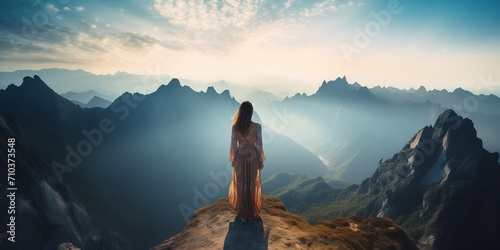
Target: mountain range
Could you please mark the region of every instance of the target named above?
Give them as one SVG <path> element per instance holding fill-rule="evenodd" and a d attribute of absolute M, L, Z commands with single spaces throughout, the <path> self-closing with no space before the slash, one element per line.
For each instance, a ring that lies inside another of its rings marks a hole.
<path fill-rule="evenodd" d="M 0 136 L 5 144 L 7 138 L 14 137 L 19 144 L 18 185 L 31 191 L 19 196 L 21 204 L 27 204 L 18 215 L 30 220 L 20 222 L 19 231 L 38 240 L 26 241 L 25 247 L 54 249 L 65 243 L 86 249 L 147 249 L 180 232 L 197 210 L 226 196 L 231 168 L 228 160 L 231 119 L 239 105 L 229 91 L 218 91 L 213 86 L 198 92 L 174 79 L 149 93 L 122 93 L 107 107 L 84 108 L 56 93 L 38 76 L 23 78 L 22 84 L 12 84 L 0 91 Z M 447 249 L 464 246 L 489 248 L 498 234 L 498 179 L 498 155 L 485 151 L 498 146 L 500 115 L 478 109 L 467 113 L 467 118 L 428 100 L 421 102 L 402 102 L 381 98 L 381 94 L 355 83 L 350 85 L 344 77 L 323 83 L 314 95 L 299 94 L 280 100 L 271 94 L 257 101 L 254 120 L 263 124 L 264 149 L 268 158 L 263 172 L 264 192 L 279 196 L 290 212 L 297 213 L 311 223 L 354 214 L 364 217 L 382 216 L 391 218 L 423 248 Z M 495 104 L 495 96 L 484 97 L 467 95 L 463 101 L 476 97 L 480 108 L 485 100 Z M 47 234 L 34 236 L 27 230 L 31 223 Z M 2 206 L 8 204 L 4 194 L 0 200 Z M 468 244 L 465 239 L 473 239 L 477 245 Z M 1 159 L 6 161 L 6 153 L 2 150 Z M 5 214 L 1 214 L 2 223 L 8 219 Z M 6 180 L 1 181 L 2 188 L 7 186 Z M 8 171 L 3 164 L 0 171 Z M 464 240 L 453 241 L 454 236 Z M 2 250 L 7 242 L 1 241 Z"/>
<path fill-rule="evenodd" d="M 70 91 L 65 93 L 59 94 L 63 97 L 71 101 L 76 101 L 82 103 L 88 103 L 92 98 L 97 97 L 98 97 L 111 102 L 111 101 L 115 100 L 118 96 L 111 95 L 107 95 L 100 93 L 95 90 L 87 90 L 89 91 L 82 92 L 78 92 Z"/>
<path fill-rule="evenodd" d="M 136 74 L 124 72 L 117 72 L 114 74 L 94 74 L 80 69 L 76 70 L 72 70 L 55 68 L 35 70 L 19 70 L 11 72 L 0 72 L 0 89 L 4 89 L 10 84 L 16 84 L 24 77 L 30 75 L 37 75 L 44 79 L 53 90 L 70 100 L 75 100 L 82 103 L 87 103 L 93 96 L 97 96 L 107 100 L 112 101 L 109 97 L 116 97 L 127 91 L 132 92 L 139 92 L 143 94 L 148 94 L 154 91 L 161 85 L 170 81 L 173 77 L 168 74 L 162 72 L 157 68 L 144 68 L 144 73 L 140 74 Z M 232 95 L 239 101 L 243 101 L 248 94 L 265 90 L 280 98 L 291 94 L 286 84 L 282 86 L 276 86 L 276 84 L 268 84 L 270 81 L 276 83 L 275 79 L 264 77 L 259 79 L 266 81 L 264 82 L 255 81 L 257 86 L 247 86 L 240 84 L 229 83 L 223 80 L 212 82 L 202 82 L 186 79 L 179 79 L 183 84 L 189 86 L 196 91 L 205 91 L 207 87 L 212 86 L 219 92 L 226 90 L 230 90 Z M 289 79 L 278 79 L 281 81 L 289 81 Z"/>
<path fill-rule="evenodd" d="M 181 86 L 179 81 L 175 79 L 148 95 L 125 93 L 119 97 L 107 108 L 84 109 L 60 96 L 46 85 L 39 77 L 25 77 L 21 86 L 10 85 L 4 90 L 0 90 L 0 118 L 15 121 L 13 136 L 40 158 L 52 181 L 62 181 L 85 212 L 107 227 L 112 228 L 123 237 L 136 249 L 145 249 L 182 229 L 196 209 L 227 195 L 230 166 L 228 159 L 231 119 L 239 104 L 226 91 L 219 94 L 211 87 L 205 92 L 196 92 L 187 86 Z M 290 139 L 264 127 L 265 151 L 269 154 L 263 178 L 282 171 L 297 173 L 304 171 L 303 166 L 307 164 L 309 168 L 305 171 L 314 175 L 324 175 L 327 167 L 313 154 Z M 19 167 L 28 169 L 35 166 L 21 165 Z M 19 186 L 30 181 L 21 179 Z M 83 242 L 71 241 L 81 247 Z M 254 120 L 259 121 L 259 116 L 255 115 Z"/>
<path fill-rule="evenodd" d="M 96 107 L 103 108 L 107 108 L 112 102 L 97 96 L 93 96 L 87 103 L 83 103 L 78 101 L 72 100 L 72 102 L 78 105 L 83 108 L 92 108 Z"/>
<path fill-rule="evenodd" d="M 350 85 L 345 77 L 332 81 L 324 82 L 313 95 L 297 94 L 282 101 L 272 101 L 259 105 L 260 115 L 264 121 L 268 122 L 270 127 L 291 138 L 310 150 L 321 158 L 329 170 L 324 179 L 343 179 L 350 183 L 359 183 L 374 172 L 376 164 L 383 159 L 390 158 L 394 152 L 398 151 L 401 145 L 419 129 L 431 123 L 443 112 L 449 107 L 426 100 L 422 102 L 397 102 L 398 93 L 394 94 L 393 100 L 389 100 L 379 97 L 384 90 L 375 92 L 356 83 Z M 500 146 L 500 133 L 498 129 L 500 122 L 500 114 L 484 112 L 479 108 L 475 110 L 460 110 L 463 115 L 475 121 L 475 125 L 479 137 L 483 138 L 484 147 L 491 151 L 497 150 Z M 500 107 L 500 99 L 495 96 L 476 96 L 467 94 L 466 97 L 457 96 L 457 91 L 450 93 L 445 91 L 441 94 L 451 100 L 466 102 L 470 99 L 474 99 L 479 107 Z M 272 125 L 277 121 L 286 120 L 285 124 Z M 430 100 L 434 92 L 431 91 L 429 96 Z M 420 101 L 426 97 L 423 93 Z"/>
<path fill-rule="evenodd" d="M 53 141 L 62 139 L 66 134 L 59 134 L 55 127 L 59 123 L 80 122 L 80 115 L 74 115 L 79 108 L 65 99 L 52 99 L 47 97 L 56 94 L 41 84 L 39 77 L 25 78 L 23 85 L 19 87 L 11 86 L 5 90 L 0 90 L 0 133 L 1 143 L 0 157 L 3 162 L 7 162 L 7 146 L 8 138 L 16 139 L 13 144 L 15 159 L 15 185 L 18 189 L 15 196 L 16 216 L 15 243 L 11 243 L 5 238 L 1 239 L 0 244 L 2 249 L 57 249 L 61 246 L 69 246 L 74 244 L 85 249 L 133 249 L 128 241 L 102 223 L 92 218 L 73 196 L 71 190 L 65 185 L 57 180 L 44 153 L 49 152 L 54 149 Z M 0 178 L 1 206 L 5 208 L 9 206 L 7 201 L 2 197 L 7 197 L 7 178 Z M 2 213 L 0 220 L 3 226 L 9 223 L 7 213 Z M 20 104 L 23 99 L 15 99 L 20 97 L 29 99 L 35 107 Z M 38 142 L 39 133 L 45 133 L 47 140 Z M 2 172 L 7 173 L 7 165 L 3 163 L 0 167 Z M 61 114 L 65 114 L 65 119 L 61 119 Z M 41 146 L 34 147 L 35 143 Z"/>
<path fill-rule="evenodd" d="M 127 91 L 143 91 L 148 93 L 153 91 L 163 83 L 173 78 L 166 74 L 157 73 L 153 76 L 149 74 L 139 75 L 141 74 L 133 74 L 125 72 L 117 72 L 114 74 L 96 75 L 83 70 L 72 70 L 53 68 L 52 69 L 30 70 L 19 70 L 12 72 L 0 72 L 0 88 L 4 89 L 11 84 L 17 84 L 22 77 L 37 75 L 44 79 L 49 83 L 51 88 L 58 93 L 63 94 L 69 92 L 85 93 L 92 90 L 98 92 L 103 95 L 110 96 L 117 96 Z M 148 69 L 150 72 L 155 70 Z M 84 99 L 82 102 L 86 103 Z"/>

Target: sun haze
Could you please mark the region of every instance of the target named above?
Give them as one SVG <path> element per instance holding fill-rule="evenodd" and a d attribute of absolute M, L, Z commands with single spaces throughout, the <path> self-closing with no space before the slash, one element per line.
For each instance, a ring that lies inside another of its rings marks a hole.
<path fill-rule="evenodd" d="M 500 93 L 499 79 L 500 59 L 500 16 L 496 13 L 500 6 L 499 1 L 440 1 L 380 0 L 374 1 L 352 0 L 320 0 L 310 1 L 288 0 L 274 1 L 254 0 L 244 1 L 232 0 L 216 1 L 175 0 L 77 1 L 9 1 L 2 2 L 0 33 L 0 71 L 49 68 L 83 69 L 97 74 L 106 74 L 122 71 L 133 73 L 146 73 L 146 68 L 161 68 L 163 72 L 177 77 L 207 82 L 222 80 L 245 84 L 282 84 L 298 92 L 313 92 L 323 81 L 346 75 L 352 81 L 357 81 L 369 87 L 379 85 L 405 88 L 425 86 L 429 89 L 453 89 L 461 87 L 476 93 Z"/>

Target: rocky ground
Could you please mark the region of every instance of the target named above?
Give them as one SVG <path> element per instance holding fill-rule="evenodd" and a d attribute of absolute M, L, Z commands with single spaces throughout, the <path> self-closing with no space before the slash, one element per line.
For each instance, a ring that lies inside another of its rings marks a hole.
<path fill-rule="evenodd" d="M 259 219 L 251 223 L 243 224 L 228 204 L 228 200 L 224 198 L 197 211 L 186 228 L 181 232 L 153 248 L 154 250 L 166 249 L 308 249 L 417 249 L 413 241 L 402 229 L 387 218 L 370 218 L 364 219 L 357 216 L 353 216 L 347 219 L 343 218 L 336 218 L 332 220 L 322 221 L 313 226 L 297 215 L 287 212 L 283 204 L 276 196 L 264 196 L 264 206 Z"/>

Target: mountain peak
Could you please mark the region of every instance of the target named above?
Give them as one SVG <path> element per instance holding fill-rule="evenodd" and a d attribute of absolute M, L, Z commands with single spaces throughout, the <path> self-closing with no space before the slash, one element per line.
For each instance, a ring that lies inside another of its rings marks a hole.
<path fill-rule="evenodd" d="M 342 99 L 352 101 L 376 101 L 377 99 L 369 89 L 357 83 L 353 84 L 348 83 L 345 76 L 336 78 L 334 81 L 324 81 L 320 87 L 313 96 L 335 100 L 336 99 Z"/>
<path fill-rule="evenodd" d="M 252 223 L 246 224 L 241 223 L 234 210 L 229 207 L 228 199 L 224 198 L 202 208 L 195 213 L 187 227 L 181 232 L 153 248 L 154 250 L 182 248 L 189 249 L 284 249 L 292 248 L 299 249 L 330 249 L 333 243 L 341 249 L 417 249 L 411 238 L 400 228 L 389 219 L 383 218 L 372 218 L 364 219 L 357 216 L 353 216 L 347 219 L 341 218 L 321 222 L 314 226 L 310 224 L 298 215 L 287 212 L 284 205 L 276 196 L 263 196 L 263 209 L 259 218 Z"/>
<path fill-rule="evenodd" d="M 217 95 L 217 93 L 214 87 L 213 86 L 209 86 L 207 89 L 206 94 L 213 95 Z"/>
<path fill-rule="evenodd" d="M 169 83 L 165 85 L 166 84 L 162 84 L 155 92 L 167 92 L 174 91 L 178 89 L 181 89 L 182 87 L 179 80 L 176 78 L 172 78 Z"/>
<path fill-rule="evenodd" d="M 23 88 L 36 88 L 37 90 L 41 90 L 43 89 L 52 91 L 52 90 L 38 75 L 34 75 L 34 77 L 27 76 L 23 78 L 23 82 L 20 87 Z"/>
<path fill-rule="evenodd" d="M 230 91 L 227 89 L 226 89 L 220 94 L 223 96 L 230 97 Z"/>
<path fill-rule="evenodd" d="M 340 92 L 348 91 L 349 89 L 349 83 L 345 80 L 345 76 L 344 78 L 337 77 L 334 81 L 327 81 L 329 82 L 323 81 L 323 82 L 319 89 L 317 90 L 316 94 L 320 93 L 324 93 L 326 94 L 332 92 L 337 92 L 342 91 Z"/>
<path fill-rule="evenodd" d="M 347 81 L 345 76 L 341 77 L 343 78 L 339 77 L 333 81 L 334 84 L 339 85 L 349 85 L 349 83 Z"/>
<path fill-rule="evenodd" d="M 446 110 L 439 116 L 434 125 L 434 128 L 438 130 L 446 132 L 451 125 L 455 128 L 460 125 L 461 121 L 462 121 L 462 117 L 458 116 L 455 111 L 451 110 L 453 109 L 450 109 Z"/>
<path fill-rule="evenodd" d="M 469 156 L 469 161 L 473 161 L 473 158 L 478 159 L 482 158 L 480 152 L 485 151 L 482 145 L 482 140 L 477 137 L 477 133 L 473 123 L 470 119 L 459 116 L 456 112 L 451 109 L 447 109 L 437 119 L 433 127 L 426 127 L 417 134 L 412 145 L 418 145 L 418 149 L 427 153 L 432 161 L 435 153 L 439 153 L 441 148 L 442 148 L 444 156 L 458 158 L 465 157 L 464 160 Z M 453 168 L 449 166 L 448 167 L 447 173 L 453 172 Z M 449 159 L 443 159 L 444 162 Z"/>
<path fill-rule="evenodd" d="M 456 117 L 458 116 L 456 112 L 452 109 L 448 109 L 446 110 L 438 117 L 437 121 L 443 120 L 443 119 L 447 118 Z"/>
<path fill-rule="evenodd" d="M 472 93 L 460 87 L 456 88 L 452 93 L 462 95 L 473 95 Z"/>
<path fill-rule="evenodd" d="M 181 87 L 180 82 L 177 78 L 173 78 L 168 84 L 167 86 L 172 87 L 176 87 L 174 88 Z"/>
<path fill-rule="evenodd" d="M 425 85 L 424 87 L 423 85 L 419 87 L 417 91 L 417 92 L 422 93 L 423 93 L 427 92 L 427 88 L 426 90 Z"/>
<path fill-rule="evenodd" d="M 34 75 L 33 77 L 28 76 L 24 76 L 22 84 L 19 86 L 13 85 L 15 84 L 11 84 L 4 90 L 0 90 L 0 92 L 4 92 L 2 91 L 9 92 L 24 93 L 26 94 L 42 96 L 47 95 L 57 95 L 57 93 L 52 90 L 38 75 Z"/>
<path fill-rule="evenodd" d="M 419 241 L 423 248 L 438 249 L 481 249 L 499 240 L 490 232 L 498 232 L 499 226 L 492 227 L 488 225 L 499 225 L 500 217 L 497 213 L 493 213 L 500 203 L 498 196 L 500 186 L 497 181 L 500 176 L 500 169 L 498 163 L 498 154 L 490 153 L 483 148 L 481 139 L 478 138 L 473 122 L 469 119 L 460 117 L 455 111 L 448 109 L 439 116 L 434 125 L 425 127 L 419 131 L 401 151 L 388 160 L 380 164 L 373 176 L 365 180 L 360 186 L 360 192 L 370 192 L 369 197 L 379 197 L 375 208 L 369 212 L 399 220 L 402 226 L 409 225 L 422 228 L 420 232 L 413 231 L 413 238 Z M 464 224 L 463 218 L 467 218 L 468 223 Z M 470 236 L 463 240 L 462 236 Z"/>

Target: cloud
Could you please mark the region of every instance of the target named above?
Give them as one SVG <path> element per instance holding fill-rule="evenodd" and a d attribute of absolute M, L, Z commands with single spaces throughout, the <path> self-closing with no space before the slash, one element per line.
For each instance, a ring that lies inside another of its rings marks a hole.
<path fill-rule="evenodd" d="M 30 26 L 21 20 L 0 19 L 0 50 L 14 58 L 27 58 L 44 54 L 49 58 L 60 56 L 78 59 L 83 56 L 91 60 L 91 56 L 96 57 L 130 55 L 164 52 L 192 51 L 196 53 L 224 55 L 238 49 L 242 46 L 255 47 L 277 41 L 273 39 L 287 40 L 293 33 L 298 34 L 297 30 L 303 17 L 300 16 L 300 11 L 310 10 L 309 17 L 321 14 L 316 10 L 320 7 L 326 8 L 322 13 L 336 9 L 332 7 L 340 2 L 329 0 L 318 1 L 314 3 L 295 0 L 268 1 L 260 0 L 156 0 L 152 3 L 153 11 L 160 13 L 162 22 L 166 20 L 175 27 L 167 25 L 153 31 L 146 31 L 134 29 L 124 30 L 123 26 L 106 24 L 110 19 L 104 20 L 100 16 L 91 13 L 82 6 L 61 6 L 47 3 L 42 6 L 52 13 L 75 11 L 83 13 L 64 16 L 64 21 L 54 18 L 53 23 L 40 26 Z M 183 29 L 180 33 L 178 28 Z"/>
<path fill-rule="evenodd" d="M 161 57 L 177 51 L 184 50 L 186 45 L 182 37 L 171 35 L 160 39 L 151 34 L 131 31 L 125 31 L 112 26 L 101 25 L 83 20 L 79 20 L 69 26 L 47 24 L 37 28 L 36 32 L 30 33 L 28 37 L 23 34 L 24 23 L 20 20 L 0 20 L 0 58 L 2 62 L 0 67 L 16 67 L 16 65 L 30 65 L 30 67 L 43 67 L 48 64 L 60 67 L 67 65 L 78 65 L 93 68 L 106 68 L 123 69 L 146 63 L 154 63 L 153 57 Z M 44 58 L 47 64 L 42 63 Z"/>
<path fill-rule="evenodd" d="M 245 28 L 258 26 L 265 22 L 282 21 L 285 19 L 298 18 L 297 11 L 288 11 L 287 15 L 282 15 L 283 12 L 290 9 L 295 6 L 299 11 L 299 15 L 306 17 L 311 17 L 324 14 L 328 12 L 337 10 L 340 7 L 344 7 L 353 0 L 346 1 L 330 0 L 317 1 L 310 7 L 312 1 L 305 2 L 290 0 L 274 1 L 271 3 L 261 0 L 210 0 L 206 1 L 192 0 L 154 0 L 154 9 L 174 25 L 193 30 L 221 30 L 227 28 Z"/>
<path fill-rule="evenodd" d="M 155 0 L 154 7 L 161 15 L 169 20 L 172 24 L 184 27 L 190 29 L 213 30 L 218 30 L 229 27 L 243 27 L 252 23 L 257 16 L 259 9 L 262 7 L 261 0 L 254 0 L 242 1 L 232 0 L 220 1 L 214 0 L 206 1 L 184 0 Z"/>
<path fill-rule="evenodd" d="M 49 4 L 46 5 L 46 9 L 51 12 L 54 13 L 56 13 L 60 11 L 55 5 L 49 3 Z"/>
<path fill-rule="evenodd" d="M 197 0 L 155 0 L 152 8 L 174 26 L 183 29 L 182 35 L 187 47 L 209 53 L 224 54 L 244 43 L 248 46 L 254 46 L 267 45 L 277 41 L 294 40 L 306 28 L 306 24 L 316 16 L 324 15 L 344 7 L 348 7 L 347 3 L 359 0 L 332 0 L 310 1 L 286 0 L 275 1 L 255 0 L 207 0 L 203 1 Z"/>
<path fill-rule="evenodd" d="M 118 33 L 114 35 L 115 39 L 121 43 L 124 47 L 130 50 L 131 49 L 135 51 L 146 49 L 153 46 L 161 43 L 161 41 L 151 36 L 143 34 L 140 34 L 132 32 L 124 32 L 122 33 Z"/>
<path fill-rule="evenodd" d="M 313 4 L 312 8 L 303 9 L 300 13 L 301 16 L 308 17 L 323 15 L 327 12 L 332 11 L 336 11 L 338 7 L 337 2 L 336 0 L 325 0 L 327 1 L 318 2 Z"/>

